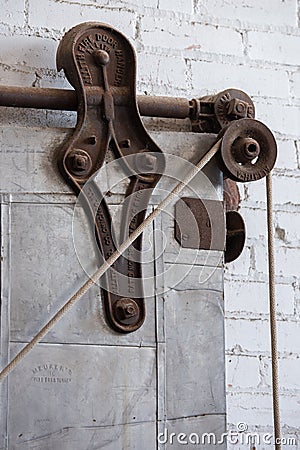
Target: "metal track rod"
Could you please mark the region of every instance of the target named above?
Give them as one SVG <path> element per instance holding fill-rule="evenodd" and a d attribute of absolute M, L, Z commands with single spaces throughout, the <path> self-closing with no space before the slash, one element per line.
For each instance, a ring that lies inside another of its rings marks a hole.
<path fill-rule="evenodd" d="M 25 108 L 44 109 L 72 111 L 77 111 L 77 96 L 75 90 L 47 88 L 26 87 L 4 86 L 0 86 L 0 106 Z M 139 112 L 143 116 L 169 118 L 175 118 L 182 119 L 191 117 L 193 113 L 193 107 L 192 102 L 185 98 L 158 96 L 145 96 L 137 96 Z M 116 92 L 115 101 L 121 104 L 126 102 L 126 93 L 119 88 L 120 93 Z M 101 102 L 102 94 L 101 88 L 95 89 L 92 94 L 95 102 Z"/>

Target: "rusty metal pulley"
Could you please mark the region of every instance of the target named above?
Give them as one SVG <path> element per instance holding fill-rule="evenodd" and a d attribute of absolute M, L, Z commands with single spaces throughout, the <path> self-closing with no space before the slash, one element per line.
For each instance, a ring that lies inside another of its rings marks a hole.
<path fill-rule="evenodd" d="M 246 236 L 246 232 L 245 223 L 240 213 L 236 211 L 226 211 L 226 244 L 224 258 L 226 263 L 232 262 L 238 258 L 242 252 L 244 247 Z"/>
<path fill-rule="evenodd" d="M 258 180 L 266 176 L 273 168 L 276 160 L 277 152 L 277 147 L 275 139 L 268 127 L 262 123 L 253 119 L 246 118 L 234 121 L 221 133 L 222 138 L 221 151 L 221 167 L 227 177 L 235 181 L 242 182 L 246 182 Z"/>

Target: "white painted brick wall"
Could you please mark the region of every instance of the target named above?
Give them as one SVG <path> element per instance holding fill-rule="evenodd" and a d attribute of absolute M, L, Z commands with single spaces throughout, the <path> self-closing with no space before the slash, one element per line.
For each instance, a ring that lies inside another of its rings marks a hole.
<path fill-rule="evenodd" d="M 0 83 L 5 84 L 67 87 L 68 83 L 55 70 L 55 51 L 60 38 L 66 30 L 77 23 L 90 20 L 110 23 L 128 36 L 138 53 L 138 91 L 156 95 L 178 95 L 194 97 L 232 87 L 243 89 L 254 98 L 258 118 L 272 128 L 278 140 L 279 155 L 274 174 L 274 199 L 276 236 L 276 272 L 279 340 L 282 422 L 285 436 L 296 436 L 300 440 L 300 338 L 300 283 L 299 278 L 300 258 L 299 243 L 300 215 L 300 58 L 299 2 L 293 0 L 58 0 L 0 0 Z M 228 426 L 234 430 L 238 422 L 248 423 L 249 430 L 272 431 L 270 375 L 270 341 L 268 319 L 265 183 L 261 181 L 240 186 L 242 202 L 241 212 L 245 218 L 248 229 L 247 243 L 242 256 L 227 268 L 225 279 L 225 296 L 227 351 Z M 7 112 L 1 119 L 8 122 L 18 120 L 25 126 L 36 121 L 46 126 L 60 123 L 55 113 L 28 113 L 25 119 L 16 112 Z M 64 124 L 70 119 L 64 116 Z"/>

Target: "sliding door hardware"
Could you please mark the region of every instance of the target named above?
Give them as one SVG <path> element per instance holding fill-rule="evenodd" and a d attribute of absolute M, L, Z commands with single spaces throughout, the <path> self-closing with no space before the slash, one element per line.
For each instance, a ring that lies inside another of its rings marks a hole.
<path fill-rule="evenodd" d="M 274 138 L 268 127 L 254 119 L 255 109 L 251 98 L 245 93 L 236 89 L 228 89 L 215 95 L 195 99 L 143 96 L 136 96 L 136 58 L 133 47 L 124 35 L 109 25 L 90 22 L 77 25 L 65 34 L 60 43 L 57 54 L 57 68 L 63 70 L 74 90 L 0 86 L 0 106 L 60 110 L 77 111 L 77 123 L 73 133 L 60 152 L 58 164 L 61 174 L 76 194 L 82 197 L 95 229 L 96 240 L 102 260 L 106 260 L 118 247 L 108 205 L 93 178 L 103 164 L 108 150 L 112 151 L 115 157 L 122 160 L 122 167 L 129 179 L 121 218 L 122 228 L 119 239 L 123 241 L 143 222 L 151 194 L 164 171 L 164 155 L 146 131 L 140 116 L 145 116 L 181 119 L 190 119 L 192 132 L 217 134 L 222 141 L 217 161 L 226 179 L 242 182 L 254 181 L 266 176 L 274 166 L 277 152 Z M 225 261 L 229 262 L 237 258 L 243 249 L 245 238 L 245 228 L 243 220 L 237 211 L 226 211 L 227 232 L 225 237 L 224 214 L 223 203 L 184 197 L 175 206 L 176 221 L 175 238 L 183 247 L 222 251 L 226 240 Z M 101 288 L 108 322 L 114 330 L 124 333 L 138 330 L 145 318 L 145 305 L 141 264 L 142 234 L 115 263 L 106 274 Z M 194 215 L 200 240 L 195 239 L 194 233 L 185 219 L 184 207 Z"/>

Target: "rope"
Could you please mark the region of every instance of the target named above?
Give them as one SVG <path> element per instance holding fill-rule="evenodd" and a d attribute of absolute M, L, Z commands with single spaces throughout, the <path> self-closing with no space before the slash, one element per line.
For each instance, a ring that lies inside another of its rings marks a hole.
<path fill-rule="evenodd" d="M 213 157 L 220 148 L 221 140 L 218 140 L 214 145 L 193 168 L 181 182 L 167 195 L 165 199 L 160 202 L 156 209 L 155 208 L 151 214 L 150 213 L 140 226 L 136 228 L 120 246 L 82 286 L 59 310 L 46 324 L 32 339 L 8 364 L 0 373 L 0 382 L 4 380 L 8 375 L 35 346 L 48 332 L 66 313 L 88 290 L 91 286 L 99 280 L 105 273 L 142 233 L 154 220 L 180 193 L 201 170 Z"/>
<path fill-rule="evenodd" d="M 278 365 L 277 333 L 276 314 L 275 280 L 275 268 L 274 247 L 273 224 L 272 197 L 273 192 L 272 187 L 272 176 L 270 172 L 266 178 L 267 209 L 268 244 L 269 278 L 269 296 L 270 318 L 271 344 L 272 374 L 273 405 L 273 411 L 275 443 L 275 449 L 280 450 L 281 448 L 280 413 L 279 404 L 279 388 Z"/>

